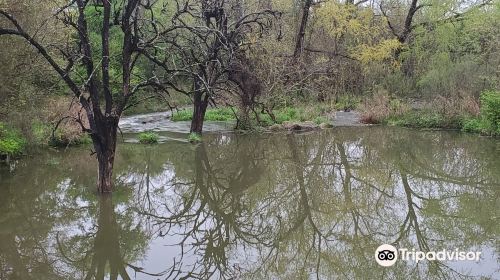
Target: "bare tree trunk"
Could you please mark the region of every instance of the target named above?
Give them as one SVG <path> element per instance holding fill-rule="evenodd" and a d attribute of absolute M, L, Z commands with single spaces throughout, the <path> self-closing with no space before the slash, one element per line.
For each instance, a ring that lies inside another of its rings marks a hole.
<path fill-rule="evenodd" d="M 296 43 L 294 52 L 294 56 L 295 58 L 300 57 L 301 54 L 304 46 L 304 42 L 305 32 L 309 18 L 310 10 L 312 4 L 312 0 L 305 0 L 304 6 L 303 8 L 302 17 L 299 28 L 296 40 Z"/>
<path fill-rule="evenodd" d="M 103 123 L 96 125 L 98 134 L 94 134 L 93 137 L 94 146 L 98 161 L 98 171 L 97 188 L 99 193 L 111 193 L 113 188 L 113 170 L 117 138 L 118 118 L 112 117 L 107 117 Z"/>
<path fill-rule="evenodd" d="M 190 132 L 193 133 L 202 134 L 203 127 L 205 115 L 208 104 L 208 98 L 209 98 L 208 94 L 204 94 L 204 92 L 200 91 L 196 91 L 194 94 L 194 107 L 192 119 Z"/>

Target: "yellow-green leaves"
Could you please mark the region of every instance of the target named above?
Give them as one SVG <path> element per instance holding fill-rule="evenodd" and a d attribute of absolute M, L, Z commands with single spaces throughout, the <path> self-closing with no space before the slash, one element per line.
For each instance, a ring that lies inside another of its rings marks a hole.
<path fill-rule="evenodd" d="M 382 62 L 387 61 L 392 62 L 393 65 L 397 67 L 396 62 L 394 59 L 394 55 L 396 51 L 402 48 L 402 44 L 396 39 L 389 39 L 381 41 L 377 44 L 373 45 L 361 44 L 353 53 L 354 57 L 360 61 L 364 64 L 368 64 L 372 62 Z"/>
<path fill-rule="evenodd" d="M 332 36 L 335 45 L 342 45 L 347 53 L 358 60 L 365 65 L 374 62 L 388 62 L 392 66 L 397 66 L 394 59 L 396 51 L 402 48 L 402 44 L 387 33 L 387 23 L 385 19 L 380 17 L 376 17 L 372 9 L 353 5 L 347 5 L 344 3 L 336 1 L 328 1 L 316 10 L 319 25 L 328 35 Z"/>

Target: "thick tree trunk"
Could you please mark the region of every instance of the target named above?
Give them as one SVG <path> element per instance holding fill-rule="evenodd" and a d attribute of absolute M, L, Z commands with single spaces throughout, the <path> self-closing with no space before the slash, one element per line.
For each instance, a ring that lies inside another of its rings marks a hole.
<path fill-rule="evenodd" d="M 106 117 L 102 124 L 97 124 L 97 133 L 93 137 L 94 146 L 98 161 L 98 171 L 97 188 L 99 193 L 111 193 L 113 188 L 113 170 L 117 138 L 118 118 L 114 117 Z"/>
<path fill-rule="evenodd" d="M 112 193 L 113 181 L 112 183 L 113 175 L 114 155 L 115 151 L 110 149 L 109 150 L 98 156 L 98 179 L 97 184 L 98 192 L 103 193 Z"/>
<path fill-rule="evenodd" d="M 202 134 L 203 127 L 205 115 L 208 104 L 208 95 L 203 93 L 204 92 L 197 91 L 194 95 L 194 107 L 192 119 L 190 132 L 193 133 Z"/>
<path fill-rule="evenodd" d="M 302 17 L 297 34 L 296 43 L 294 51 L 294 57 L 297 58 L 301 55 L 304 45 L 305 32 L 307 27 L 308 21 L 309 19 L 310 9 L 312 5 L 312 0 L 305 0 L 302 13 Z"/>

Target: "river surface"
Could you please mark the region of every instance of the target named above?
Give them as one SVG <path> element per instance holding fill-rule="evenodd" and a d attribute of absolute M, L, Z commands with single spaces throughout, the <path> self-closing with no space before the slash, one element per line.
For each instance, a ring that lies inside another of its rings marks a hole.
<path fill-rule="evenodd" d="M 288 133 L 239 135 L 231 133 L 207 133 L 202 144 L 187 144 L 183 131 L 161 132 L 163 144 L 148 146 L 132 143 L 137 136 L 126 130 L 117 153 L 115 172 L 115 192 L 110 196 L 98 196 L 95 192 L 96 162 L 90 155 L 90 146 L 70 149 L 41 151 L 18 162 L 16 167 L 0 169 L 0 279 L 287 279 L 500 279 L 500 141 L 456 132 L 434 132 L 385 127 L 338 127 L 333 129 L 299 134 Z M 415 251 L 480 251 L 479 261 L 441 260 L 420 262 L 399 260 L 391 267 L 380 267 L 375 260 L 375 249 L 385 243 Z"/>

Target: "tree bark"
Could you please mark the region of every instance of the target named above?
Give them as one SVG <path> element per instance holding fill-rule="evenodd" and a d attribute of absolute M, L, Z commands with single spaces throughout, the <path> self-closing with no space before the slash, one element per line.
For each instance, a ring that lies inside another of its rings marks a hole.
<path fill-rule="evenodd" d="M 305 0 L 304 6 L 303 8 L 302 17 L 299 28 L 296 40 L 296 43 L 294 53 L 294 57 L 296 58 L 300 57 L 301 54 L 304 46 L 304 42 L 305 32 L 307 25 L 309 17 L 311 5 L 312 5 L 312 0 Z"/>
<path fill-rule="evenodd" d="M 98 129 L 97 133 L 92 135 L 94 146 L 98 161 L 98 171 L 97 188 L 99 193 L 111 193 L 113 189 L 113 170 L 117 138 L 118 118 L 114 117 L 106 117 L 104 124 L 95 124 Z"/>
<path fill-rule="evenodd" d="M 193 133 L 202 134 L 203 127 L 205 115 L 208 104 L 209 97 L 208 94 L 204 94 L 204 92 L 200 91 L 196 91 L 194 94 L 194 101 L 193 105 L 194 107 L 192 119 L 190 132 Z"/>

